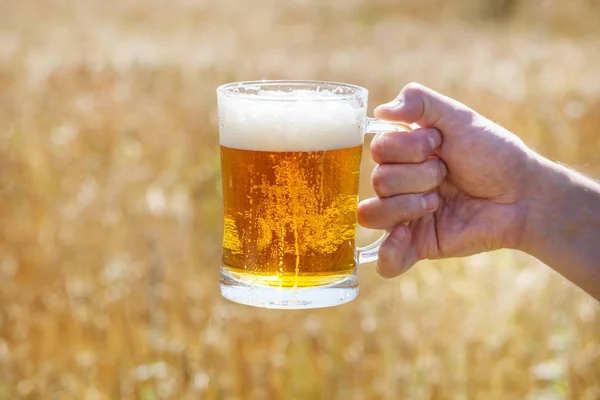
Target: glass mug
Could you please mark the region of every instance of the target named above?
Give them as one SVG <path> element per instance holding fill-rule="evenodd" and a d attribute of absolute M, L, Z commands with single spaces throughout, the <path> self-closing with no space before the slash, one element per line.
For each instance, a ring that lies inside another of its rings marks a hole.
<path fill-rule="evenodd" d="M 217 89 L 224 212 L 224 230 L 220 290 L 225 298 L 242 304 L 271 308 L 314 308 L 338 305 L 354 300 L 358 293 L 357 265 L 376 260 L 379 248 L 387 234 L 368 247 L 355 246 L 360 164 L 365 133 L 373 133 L 411 130 L 405 125 L 385 122 L 366 116 L 368 92 L 365 88 L 348 84 L 313 81 L 255 81 L 225 84 Z"/>

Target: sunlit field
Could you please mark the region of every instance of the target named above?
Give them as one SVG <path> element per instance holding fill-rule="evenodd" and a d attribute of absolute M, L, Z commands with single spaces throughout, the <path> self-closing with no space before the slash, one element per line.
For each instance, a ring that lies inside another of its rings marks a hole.
<path fill-rule="evenodd" d="M 370 89 L 370 108 L 392 99 L 406 82 L 418 81 L 461 100 L 521 136 L 526 143 L 548 157 L 600 178 L 600 3 L 590 0 L 469 0 L 465 1 L 417 0 L 272 1 L 262 0 L 93 0 L 0 0 L 0 400 L 17 399 L 437 399 L 600 400 L 600 305 L 535 259 L 517 252 L 502 251 L 468 258 L 421 263 L 400 278 L 384 281 L 369 264 L 360 268 L 360 295 L 354 302 L 335 308 L 306 311 L 263 310 L 229 303 L 218 295 L 222 235 L 220 179 L 215 88 L 224 82 L 258 79 L 324 79 L 359 84 Z M 373 166 L 365 147 L 361 188 L 363 198 L 372 195 L 368 177 Z M 360 229 L 360 242 L 366 244 L 380 233 Z"/>

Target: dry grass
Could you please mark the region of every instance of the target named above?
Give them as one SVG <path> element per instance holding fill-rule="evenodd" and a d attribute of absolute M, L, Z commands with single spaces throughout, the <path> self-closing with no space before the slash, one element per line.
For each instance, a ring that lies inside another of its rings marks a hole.
<path fill-rule="evenodd" d="M 598 7 L 594 1 L 412 1 L 370 0 L 221 1 L 14 1 L 0 0 L 0 400 L 9 399 L 549 399 L 600 399 L 600 309 L 598 304 L 527 255 L 511 252 L 484 254 L 463 260 L 423 263 L 398 280 L 382 281 L 368 266 L 361 269 L 361 296 L 353 303 L 333 309 L 289 312 L 254 309 L 228 303 L 219 297 L 217 283 L 221 240 L 220 189 L 214 88 L 225 81 L 264 78 L 329 79 L 360 84 L 371 88 L 371 106 L 391 98 L 407 81 L 416 80 L 453 95 L 520 134 L 526 142 L 548 156 L 596 174 L 600 173 L 600 49 Z M 370 162 L 365 162 L 362 185 L 367 196 Z M 365 241 L 373 234 L 360 233 Z"/>

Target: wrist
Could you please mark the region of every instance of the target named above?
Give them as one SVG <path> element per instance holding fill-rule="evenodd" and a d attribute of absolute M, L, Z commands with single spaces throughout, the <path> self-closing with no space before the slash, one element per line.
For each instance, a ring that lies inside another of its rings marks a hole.
<path fill-rule="evenodd" d="M 515 248 L 537 257 L 543 251 L 540 247 L 544 244 L 543 238 L 552 232 L 552 225 L 556 224 L 556 219 L 560 217 L 560 206 L 566 199 L 567 194 L 563 192 L 569 177 L 561 170 L 560 166 L 537 154 L 532 153 L 528 165 L 525 183 L 520 201 L 521 206 L 524 210 L 524 222 L 518 235 L 519 239 Z"/>
<path fill-rule="evenodd" d="M 598 226 L 598 215 L 597 204 L 600 204 L 600 189 L 597 184 L 577 173 L 559 164 L 553 162 L 535 153 L 532 158 L 532 164 L 528 171 L 528 183 L 522 199 L 526 216 L 520 238 L 518 249 L 546 261 L 553 261 L 547 258 L 566 242 L 573 244 L 585 238 L 586 227 Z"/>
<path fill-rule="evenodd" d="M 600 185 L 578 173 L 541 157 L 537 156 L 532 172 L 530 183 L 521 202 L 527 211 L 520 242 L 517 248 L 537 258 L 596 298 L 600 300 L 600 269 L 598 265 L 600 254 Z"/>

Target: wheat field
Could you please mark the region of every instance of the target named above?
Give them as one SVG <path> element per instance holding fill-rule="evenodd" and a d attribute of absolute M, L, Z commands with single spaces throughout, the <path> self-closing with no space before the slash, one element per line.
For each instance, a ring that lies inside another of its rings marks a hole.
<path fill-rule="evenodd" d="M 517 252 L 501 251 L 467 258 L 421 263 L 400 278 L 386 281 L 378 277 L 371 265 L 361 267 L 359 299 L 337 308 L 305 311 L 264 310 L 237 305 L 220 298 L 218 287 L 222 227 L 215 89 L 219 84 L 237 80 L 268 79 L 324 79 L 359 84 L 370 89 L 370 108 L 392 99 L 406 82 L 418 81 L 461 100 L 520 135 L 526 143 L 548 157 L 600 178 L 600 6 L 594 0 L 465 0 L 356 0 L 334 1 L 306 0 L 169 0 L 0 0 L 0 400 L 17 399 L 436 399 L 527 399 L 531 400 L 600 399 L 600 305 L 532 257 Z M 365 149 L 360 195 L 370 197 L 369 175 L 373 165 Z M 360 229 L 360 242 L 366 243 L 379 233 Z"/>

